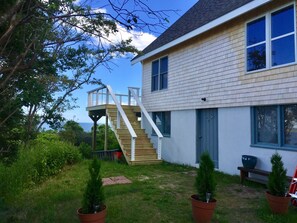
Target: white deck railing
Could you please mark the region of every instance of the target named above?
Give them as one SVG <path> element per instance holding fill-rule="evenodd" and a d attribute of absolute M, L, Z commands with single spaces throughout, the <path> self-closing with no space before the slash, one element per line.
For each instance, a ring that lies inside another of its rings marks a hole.
<path fill-rule="evenodd" d="M 131 94 L 137 103 L 138 105 L 141 109 L 141 128 L 143 128 L 143 123 L 144 119 L 143 118 L 145 117 L 157 135 L 158 137 L 158 147 L 157 149 L 158 159 L 161 159 L 162 147 L 162 140 L 163 136 L 159 130 L 158 128 L 153 121 L 151 117 L 148 113 L 140 100 L 138 94 L 139 96 L 139 90 L 137 95 L 134 91 L 135 89 L 136 88 L 131 88 L 130 86 L 129 91 L 129 95 Z"/>
<path fill-rule="evenodd" d="M 114 100 L 113 99 L 108 91 L 108 89 L 104 86 L 105 87 L 101 87 L 88 92 L 88 107 L 103 105 L 108 104 L 115 104 Z M 121 105 L 136 105 L 136 101 L 128 94 L 115 94 L 115 96 Z M 132 88 L 137 90 L 139 96 L 139 88 Z"/>

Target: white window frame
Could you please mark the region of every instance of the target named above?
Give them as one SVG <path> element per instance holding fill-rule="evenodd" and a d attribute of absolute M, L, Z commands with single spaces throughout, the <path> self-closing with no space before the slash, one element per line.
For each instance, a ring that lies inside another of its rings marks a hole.
<path fill-rule="evenodd" d="M 297 62 L 297 48 L 296 43 L 297 45 L 296 36 L 296 6 L 295 1 L 270 11 L 257 17 L 250 20 L 245 23 L 245 72 L 248 74 L 267 70 L 277 68 L 283 67 L 296 64 Z M 295 61 L 290 63 L 283 64 L 275 66 L 272 66 L 272 48 L 271 44 L 273 40 L 284 38 L 284 37 L 292 35 L 292 33 L 295 37 L 294 40 L 295 50 L 294 48 L 295 57 Z M 273 38 L 271 36 L 271 15 L 276 12 L 290 6 L 293 6 L 294 16 L 294 32 L 289 33 Z M 266 45 L 266 68 L 250 71 L 247 70 L 248 68 L 247 58 L 248 59 L 247 53 L 247 49 L 258 45 L 262 44 L 265 43 Z M 265 26 L 266 30 L 265 31 L 266 37 L 265 41 L 260 42 L 249 46 L 247 44 L 247 26 L 249 23 L 261 18 L 264 17 L 265 19 Z"/>

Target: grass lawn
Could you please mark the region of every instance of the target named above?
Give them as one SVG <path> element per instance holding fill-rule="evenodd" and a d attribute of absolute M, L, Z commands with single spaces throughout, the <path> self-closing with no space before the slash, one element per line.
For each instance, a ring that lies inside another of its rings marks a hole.
<path fill-rule="evenodd" d="M 119 185 L 112 185 L 104 187 L 107 209 L 107 218 L 106 223 L 159 223 L 163 222 L 182 223 L 193 222 L 191 214 L 191 206 L 189 197 L 196 192 L 193 185 L 196 172 L 195 168 L 164 163 L 159 165 L 143 166 L 129 166 L 112 162 L 103 161 L 102 164 L 101 173 L 102 177 L 109 177 L 122 175 L 133 181 L 133 184 Z M 88 177 L 88 165 L 89 161 L 84 161 L 76 165 L 66 168 L 63 172 L 40 185 L 26 191 L 11 204 L 0 204 L 0 222 L 45 223 L 58 223 L 79 222 L 76 213 L 76 209 L 80 207 L 81 198 L 86 181 Z M 288 214 L 284 216 L 279 216 L 271 214 L 265 198 L 265 187 L 254 184 L 247 184 L 243 187 L 239 182 L 239 177 L 226 175 L 221 173 L 216 173 L 216 178 L 218 183 L 216 196 L 217 204 L 214 217 L 212 222 L 249 223 L 265 222 L 278 223 L 290 223 L 297 222 L 297 208 L 291 206 Z"/>

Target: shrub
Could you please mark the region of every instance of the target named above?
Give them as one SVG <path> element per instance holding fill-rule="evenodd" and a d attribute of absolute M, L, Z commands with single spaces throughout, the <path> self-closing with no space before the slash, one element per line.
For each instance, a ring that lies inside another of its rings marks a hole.
<path fill-rule="evenodd" d="M 90 159 L 92 156 L 91 152 L 92 152 L 91 146 L 89 144 L 82 142 L 79 147 L 79 150 L 83 157 L 83 158 Z"/>
<path fill-rule="evenodd" d="M 56 174 L 61 171 L 64 166 L 73 164 L 77 162 L 81 159 L 81 156 L 78 149 L 74 146 L 66 142 L 61 141 L 57 140 L 47 140 L 42 136 L 41 140 L 39 137 L 31 143 L 31 147 L 29 156 L 31 156 L 32 161 L 35 171 L 33 178 L 33 182 L 37 183 L 48 177 Z"/>
<path fill-rule="evenodd" d="M 286 175 L 287 171 L 288 170 L 284 169 L 284 165 L 282 161 L 282 157 L 278 153 L 274 153 L 271 158 L 272 170 L 270 174 L 269 173 L 268 184 L 268 189 L 270 193 L 271 194 L 277 196 L 285 196 L 285 195 L 287 191 L 287 179 Z"/>
<path fill-rule="evenodd" d="M 87 183 L 86 190 L 85 190 L 82 202 L 82 213 L 87 214 L 94 213 L 98 211 L 103 210 L 103 206 L 104 198 L 102 180 L 100 174 L 101 163 L 100 162 L 97 158 L 93 158 L 93 160 L 89 167 L 89 170 L 90 178 Z"/>
<path fill-rule="evenodd" d="M 81 158 L 78 148 L 68 143 L 57 140 L 59 138 L 51 133 L 49 134 L 41 134 L 34 140 L 28 144 L 27 148 L 21 148 L 19 152 L 18 158 L 11 166 L 0 165 L 0 197 L 4 197 L 5 199 L 9 199 L 19 193 L 25 188 L 27 188 L 34 184 L 42 182 L 50 176 L 54 175 L 60 172 L 65 165 L 77 163 Z"/>
<path fill-rule="evenodd" d="M 200 164 L 198 170 L 197 168 L 197 173 L 196 180 L 195 184 L 198 195 L 199 200 L 207 202 L 206 194 L 210 192 L 210 200 L 214 199 L 216 185 L 214 177 L 214 164 L 210 157 L 208 153 L 205 152 L 201 155 L 200 160 Z"/>

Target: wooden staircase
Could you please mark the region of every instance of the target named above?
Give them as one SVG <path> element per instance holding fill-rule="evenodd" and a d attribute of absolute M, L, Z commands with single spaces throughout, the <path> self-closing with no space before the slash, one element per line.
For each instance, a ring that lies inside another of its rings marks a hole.
<path fill-rule="evenodd" d="M 122 119 L 120 124 L 121 128 L 117 130 L 117 109 L 115 105 L 107 105 L 106 110 L 110 121 L 112 125 L 121 148 L 126 159 L 129 165 L 136 165 L 157 164 L 163 162 L 157 159 L 157 153 L 144 130 L 141 127 L 140 123 L 137 119 L 136 114 L 140 112 L 140 108 L 138 106 L 134 106 L 122 105 L 122 107 L 135 132 L 137 136 L 135 146 L 135 160 L 131 162 L 131 137 L 129 132 Z"/>

